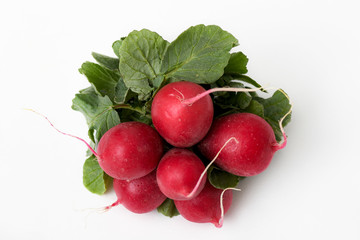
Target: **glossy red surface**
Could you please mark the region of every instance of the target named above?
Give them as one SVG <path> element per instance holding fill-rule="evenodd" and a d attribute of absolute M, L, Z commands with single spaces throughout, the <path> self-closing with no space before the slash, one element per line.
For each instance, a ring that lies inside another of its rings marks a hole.
<path fill-rule="evenodd" d="M 163 87 L 156 95 L 153 100 L 151 114 L 154 126 L 162 137 L 170 144 L 177 147 L 189 147 L 194 145 L 200 141 L 206 134 L 210 128 L 213 117 L 213 104 L 210 96 L 205 96 L 191 105 L 183 104 L 182 100 L 194 97 L 194 96 L 205 91 L 200 85 L 190 82 L 174 82 Z"/>
<path fill-rule="evenodd" d="M 130 180 L 142 177 L 148 174 L 155 169 L 163 153 L 163 143 L 160 136 L 158 134 L 153 128 L 146 124 L 138 122 L 124 122 L 112 128 L 104 134 L 99 143 L 97 148 L 98 160 L 101 167 L 109 176 L 117 179 Z"/>

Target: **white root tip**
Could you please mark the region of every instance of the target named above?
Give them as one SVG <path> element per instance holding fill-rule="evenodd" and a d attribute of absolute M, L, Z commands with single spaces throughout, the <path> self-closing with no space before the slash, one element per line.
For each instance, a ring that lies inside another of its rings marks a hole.
<path fill-rule="evenodd" d="M 217 225 L 216 223 L 215 226 L 221 228 L 223 224 L 224 218 L 225 213 L 223 203 L 223 196 L 226 191 L 229 190 L 241 191 L 241 189 L 237 188 L 233 188 L 229 187 L 229 188 L 224 189 L 221 194 L 220 197 L 220 204 L 221 216 Z"/>
<path fill-rule="evenodd" d="M 84 228 L 87 228 L 87 225 L 89 217 L 94 214 L 102 214 L 108 211 L 107 207 L 101 207 L 97 208 L 90 208 L 80 209 L 76 209 L 74 210 L 83 213 L 84 221 Z"/>

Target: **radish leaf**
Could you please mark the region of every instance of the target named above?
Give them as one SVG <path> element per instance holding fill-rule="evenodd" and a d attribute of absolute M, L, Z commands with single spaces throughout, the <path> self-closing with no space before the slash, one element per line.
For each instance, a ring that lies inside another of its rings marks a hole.
<path fill-rule="evenodd" d="M 177 210 L 173 200 L 168 198 L 157 208 L 157 210 L 158 212 L 163 214 L 163 215 L 167 216 L 171 218 L 174 216 L 180 215 L 179 214 L 178 210 Z"/>
<path fill-rule="evenodd" d="M 105 174 L 99 165 L 98 161 L 94 155 L 92 155 L 88 158 L 87 158 L 83 166 L 83 183 L 84 185 L 90 192 L 101 195 L 105 193 L 108 184 L 107 183 L 110 177 Z"/>
<path fill-rule="evenodd" d="M 119 67 L 122 78 L 123 77 L 125 85 L 133 91 L 139 94 L 139 99 L 144 100 L 148 99 L 150 97 L 153 90 L 153 81 L 160 73 L 160 69 L 163 58 L 169 43 L 166 41 L 159 35 L 146 29 L 139 31 L 133 31 L 124 39 L 119 50 L 120 54 L 120 63 Z"/>
<path fill-rule="evenodd" d="M 223 75 L 224 69 L 228 62 L 231 54 L 229 52 L 233 47 L 238 45 L 237 39 L 229 33 L 214 25 L 204 26 L 206 25 L 198 25 L 189 28 L 181 34 L 180 34 L 178 38 L 170 44 L 166 52 L 164 60 L 161 68 L 167 78 L 171 78 L 172 81 L 179 81 L 184 80 L 202 84 L 209 83 L 213 83 Z"/>
<path fill-rule="evenodd" d="M 207 174 L 209 182 L 216 188 L 221 189 L 225 189 L 231 187 L 236 187 L 240 180 L 242 180 L 244 177 L 237 176 L 220 169 L 220 168 L 213 166 L 211 166 L 208 171 Z"/>
<path fill-rule="evenodd" d="M 117 58 L 108 57 L 108 56 L 93 52 L 92 55 L 97 62 L 101 65 L 111 70 L 118 71 L 119 63 L 119 59 Z"/>
<path fill-rule="evenodd" d="M 88 89 L 75 95 L 72 107 L 74 110 L 82 112 L 86 119 L 87 123 L 89 127 L 89 136 L 92 141 L 96 143 L 100 140 L 101 136 L 112 127 L 120 123 L 120 119 L 118 113 L 113 108 L 113 104 L 107 95 L 104 97 L 97 95 L 93 89 Z"/>
<path fill-rule="evenodd" d="M 113 50 L 116 56 L 119 57 L 120 57 L 120 48 L 124 39 L 126 38 L 124 37 L 119 40 L 116 40 L 112 45 Z"/>
<path fill-rule="evenodd" d="M 280 119 L 289 111 L 291 106 L 287 97 L 279 90 L 278 90 L 269 98 L 265 99 L 257 97 L 256 100 L 263 105 L 264 109 L 264 119 L 270 124 L 274 131 L 276 138 L 277 141 L 281 141 L 282 137 L 282 135 L 279 124 Z M 284 119 L 283 123 L 283 127 L 284 127 L 290 122 L 291 118 L 291 114 Z"/>
<path fill-rule="evenodd" d="M 247 67 L 248 59 L 245 54 L 244 54 L 241 52 L 235 52 L 237 53 L 232 53 L 231 55 L 228 63 L 224 70 L 225 74 L 245 74 L 248 72 Z"/>
<path fill-rule="evenodd" d="M 120 75 L 114 71 L 108 69 L 100 65 L 94 63 L 88 62 L 84 62 L 79 70 L 79 71 L 86 76 L 88 80 L 94 87 L 95 91 L 102 95 L 102 96 L 106 96 L 106 95 L 111 99 L 113 99 L 115 94 L 115 87 L 120 77 Z"/>

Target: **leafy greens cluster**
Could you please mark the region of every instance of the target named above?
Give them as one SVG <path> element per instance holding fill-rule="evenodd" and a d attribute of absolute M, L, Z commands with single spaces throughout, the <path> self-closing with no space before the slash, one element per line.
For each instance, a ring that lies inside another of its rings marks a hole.
<path fill-rule="evenodd" d="M 200 84 L 205 88 L 220 87 L 262 87 L 258 83 L 246 75 L 248 59 L 242 52 L 229 53 L 231 49 L 238 45 L 237 39 L 229 33 L 214 25 L 196 25 L 181 33 L 173 42 L 169 43 L 156 33 L 146 29 L 138 31 L 132 31 L 129 35 L 114 42 L 112 47 L 116 57 L 111 57 L 96 53 L 91 53 L 97 63 L 84 62 L 79 70 L 81 74 L 85 75 L 91 86 L 80 91 L 73 100 L 72 108 L 85 116 L 89 128 L 88 133 L 92 145 L 96 146 L 104 133 L 117 124 L 128 121 L 140 121 L 151 125 L 151 103 L 154 96 L 161 87 L 170 82 L 185 80 Z M 272 127 L 279 142 L 282 136 L 277 122 L 290 108 L 289 101 L 281 91 L 276 91 L 270 98 L 263 98 L 255 93 L 230 93 L 226 92 L 216 93 L 212 96 L 214 103 L 216 117 L 235 112 L 251 112 L 264 118 Z M 97 194 L 103 194 L 106 190 L 111 178 L 104 173 L 97 162 L 94 155 L 88 154 L 83 169 L 83 181 L 86 188 L 90 191 Z M 211 167 L 208 172 L 209 180 L 215 187 L 224 188 L 237 185 L 241 178 L 223 171 L 215 167 Z M 159 207 L 158 211 L 170 217 L 178 214 L 172 201 L 168 199 Z M 283 123 L 284 127 L 290 120 L 290 114 Z"/>

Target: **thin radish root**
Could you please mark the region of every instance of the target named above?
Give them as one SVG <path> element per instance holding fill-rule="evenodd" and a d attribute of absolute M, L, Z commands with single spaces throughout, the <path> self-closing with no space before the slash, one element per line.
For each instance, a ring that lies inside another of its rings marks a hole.
<path fill-rule="evenodd" d="M 107 209 L 108 205 L 107 207 L 90 208 L 81 209 L 77 209 L 74 211 L 84 212 L 88 212 L 89 214 L 89 215 L 93 213 L 97 213 L 99 214 L 107 212 L 110 209 Z"/>
<path fill-rule="evenodd" d="M 68 133 L 66 133 L 56 128 L 50 120 L 44 115 L 32 109 L 29 109 L 25 108 L 24 110 L 30 111 L 34 113 L 39 115 L 48 121 L 48 122 L 55 130 L 64 135 L 72 137 L 77 139 L 81 141 L 86 144 L 86 145 L 93 154 L 97 157 L 98 157 L 98 155 L 95 151 L 85 140 L 81 138 Z"/>
<path fill-rule="evenodd" d="M 89 217 L 93 215 L 94 214 L 102 214 L 108 211 L 111 208 L 107 209 L 107 207 L 100 207 L 98 208 L 91 208 L 79 209 L 75 209 L 75 211 L 83 213 L 84 227 L 86 230 L 87 226 Z"/>
<path fill-rule="evenodd" d="M 233 140 L 237 143 L 238 143 L 238 140 L 234 137 L 230 137 L 232 138 L 228 139 L 218 152 L 216 155 L 203 171 L 198 180 L 197 183 L 193 189 L 191 193 L 189 193 L 186 197 L 190 199 L 192 198 L 197 191 L 201 183 L 201 182 L 207 171 L 210 167 L 215 161 L 217 159 L 221 152 L 229 142 Z"/>
<path fill-rule="evenodd" d="M 223 88 L 213 88 L 206 91 L 194 97 L 182 100 L 182 103 L 187 105 L 191 105 L 200 99 L 211 93 L 218 92 L 255 92 L 259 90 L 267 90 L 271 88 L 266 88 L 266 89 L 262 87 L 258 88 L 251 89 L 245 88 L 235 88 L 225 87 Z"/>
<path fill-rule="evenodd" d="M 241 189 L 237 188 L 233 188 L 229 187 L 231 188 L 227 188 L 223 190 L 220 196 L 220 202 L 221 216 L 219 220 L 220 221 L 216 223 L 216 222 L 214 223 L 217 228 L 221 228 L 223 226 L 224 216 L 225 212 L 224 214 L 223 200 L 223 196 L 226 191 L 229 190 L 241 191 Z"/>
<path fill-rule="evenodd" d="M 118 199 L 117 201 L 110 205 L 103 208 L 103 211 L 106 212 L 113 208 L 114 207 L 119 205 L 120 203 L 120 202 Z"/>
<path fill-rule="evenodd" d="M 284 95 L 288 100 L 290 105 L 290 109 L 289 110 L 279 121 L 279 125 L 281 132 L 283 136 L 283 138 L 282 142 L 274 146 L 274 150 L 277 151 L 284 148 L 287 144 L 287 137 L 284 130 L 283 125 L 284 124 L 282 124 L 284 120 L 292 111 L 293 105 L 289 97 L 282 89 L 278 89 L 280 92 L 284 94 Z"/>
<path fill-rule="evenodd" d="M 94 208 L 78 209 L 76 211 L 88 213 L 85 216 L 85 226 L 87 226 L 87 220 L 90 216 L 91 215 L 95 213 L 100 214 L 102 214 L 109 211 L 112 208 L 120 204 L 120 202 L 118 199 L 117 201 L 110 205 L 105 207 Z"/>

